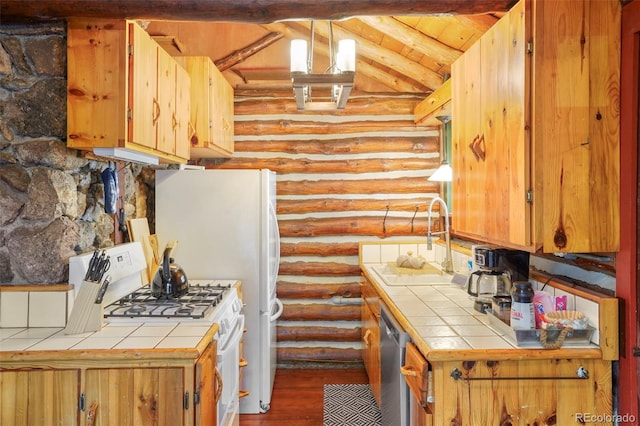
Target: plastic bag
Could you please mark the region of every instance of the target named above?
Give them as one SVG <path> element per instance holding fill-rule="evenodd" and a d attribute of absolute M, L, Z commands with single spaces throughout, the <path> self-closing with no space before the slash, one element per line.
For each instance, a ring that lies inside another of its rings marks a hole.
<path fill-rule="evenodd" d="M 104 192 L 105 198 L 104 202 L 105 208 L 105 212 L 109 214 L 115 214 L 117 210 L 117 200 L 119 192 L 116 163 L 114 162 L 111 168 L 111 161 L 108 166 L 101 174 L 104 186 Z"/>

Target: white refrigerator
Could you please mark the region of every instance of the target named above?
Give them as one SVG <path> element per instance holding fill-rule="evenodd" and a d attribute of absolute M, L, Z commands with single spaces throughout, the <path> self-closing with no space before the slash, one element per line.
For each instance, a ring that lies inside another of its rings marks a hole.
<path fill-rule="evenodd" d="M 276 321 L 282 312 L 282 303 L 276 298 L 276 282 L 279 264 L 280 243 L 275 206 L 275 173 L 267 170 L 159 170 L 156 172 L 155 215 L 156 230 L 161 250 L 168 241 L 178 240 L 173 253 L 174 261 L 184 269 L 188 279 L 241 279 L 244 299 L 244 312 L 247 332 L 244 338 L 244 357 L 248 364 L 242 371 L 241 389 L 250 393 L 240 400 L 240 413 L 253 414 L 269 411 L 276 368 Z"/>

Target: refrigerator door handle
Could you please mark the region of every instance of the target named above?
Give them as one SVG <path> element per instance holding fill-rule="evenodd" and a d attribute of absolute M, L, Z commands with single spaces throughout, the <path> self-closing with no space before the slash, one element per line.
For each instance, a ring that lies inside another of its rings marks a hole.
<path fill-rule="evenodd" d="M 275 283 L 277 279 L 279 271 L 280 257 L 280 236 L 277 217 L 275 209 L 272 203 L 269 203 L 269 212 L 274 227 L 275 233 L 275 244 L 276 248 L 275 253 L 276 258 L 275 259 L 275 265 L 271 279 L 271 282 Z"/>
<path fill-rule="evenodd" d="M 276 312 L 275 313 L 271 315 L 270 320 L 271 322 L 275 321 L 280 317 L 283 312 L 283 303 L 277 298 L 276 297 L 275 302 L 277 306 L 278 307 Z"/>

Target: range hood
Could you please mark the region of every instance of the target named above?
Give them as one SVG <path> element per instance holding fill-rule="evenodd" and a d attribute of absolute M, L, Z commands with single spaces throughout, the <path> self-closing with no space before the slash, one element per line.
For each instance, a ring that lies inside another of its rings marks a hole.
<path fill-rule="evenodd" d="M 159 158 L 153 155 L 126 148 L 93 148 L 93 153 L 98 156 L 119 160 L 138 163 L 146 165 L 159 165 Z"/>

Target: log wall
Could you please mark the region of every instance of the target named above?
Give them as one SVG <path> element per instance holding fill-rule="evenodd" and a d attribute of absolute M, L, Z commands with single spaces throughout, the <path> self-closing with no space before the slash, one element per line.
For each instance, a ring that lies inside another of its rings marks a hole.
<path fill-rule="evenodd" d="M 248 168 L 267 168 L 277 172 L 277 210 L 281 239 L 281 260 L 277 294 L 284 304 L 284 311 L 278 323 L 278 359 L 280 365 L 303 363 L 360 363 L 360 271 L 358 265 L 358 241 L 391 240 L 426 234 L 426 212 L 430 199 L 439 192 L 439 185 L 426 179 L 439 165 L 439 128 L 416 126 L 413 122 L 413 109 L 423 98 L 415 96 L 383 95 L 350 97 L 345 110 L 330 112 L 298 112 L 292 94 L 268 94 L 237 91 L 235 97 L 235 153 L 232 158 L 201 160 L 204 167 L 221 169 Z"/>

